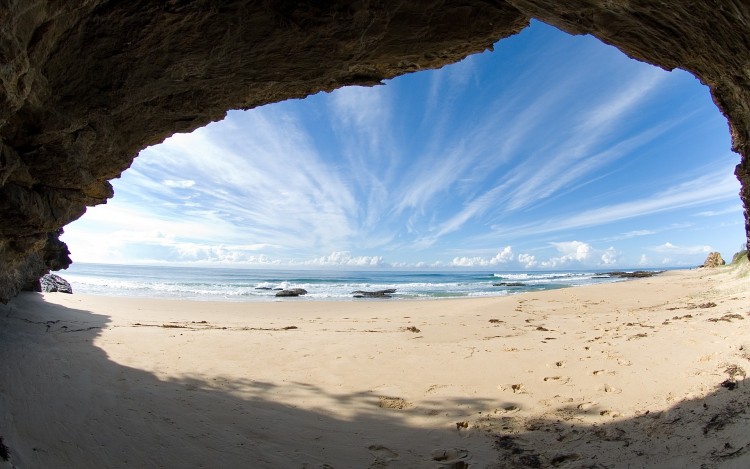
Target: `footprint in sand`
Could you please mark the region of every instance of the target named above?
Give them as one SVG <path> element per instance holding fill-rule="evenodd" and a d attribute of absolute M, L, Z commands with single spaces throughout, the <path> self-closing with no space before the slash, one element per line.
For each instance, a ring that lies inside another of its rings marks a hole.
<path fill-rule="evenodd" d="M 373 469 L 375 468 L 388 467 L 388 463 L 398 459 L 399 454 L 382 445 L 370 445 L 367 449 L 375 458 L 375 460 L 369 467 Z"/>
<path fill-rule="evenodd" d="M 550 377 L 545 377 L 544 376 L 543 381 L 548 382 L 555 382 L 561 384 L 566 384 L 570 381 L 570 377 L 558 376 L 548 376 Z"/>
<path fill-rule="evenodd" d="M 497 389 L 503 391 L 511 391 L 514 393 L 521 393 L 524 389 L 524 385 L 521 383 L 517 384 L 505 385 L 501 385 L 503 384 L 497 385 Z"/>
<path fill-rule="evenodd" d="M 616 371 L 604 369 L 600 370 L 596 370 L 595 372 L 594 370 L 592 374 L 596 376 L 603 375 L 615 375 L 616 373 Z"/>
<path fill-rule="evenodd" d="M 610 410 L 603 410 L 599 412 L 599 415 L 604 417 L 605 416 L 610 416 L 608 417 L 616 418 L 620 416 L 621 415 L 617 412 Z"/>
<path fill-rule="evenodd" d="M 607 384 L 598 387 L 597 390 L 601 392 L 616 394 L 618 394 L 622 392 L 622 390 L 618 388 L 616 388 Z"/>
<path fill-rule="evenodd" d="M 494 412 L 495 414 L 502 413 L 518 412 L 521 408 L 515 404 L 509 403 L 505 405 L 504 405 L 499 409 L 495 409 Z"/>
<path fill-rule="evenodd" d="M 597 406 L 598 406 L 598 403 L 594 402 L 586 402 L 577 405 L 576 408 L 579 410 L 586 412 L 593 409 Z"/>
<path fill-rule="evenodd" d="M 605 358 L 607 359 L 617 361 L 618 365 L 625 366 L 631 366 L 632 362 L 629 360 L 623 358 L 617 354 L 607 351 L 603 351 L 601 352 L 605 354 Z"/>
<path fill-rule="evenodd" d="M 470 467 L 466 460 L 470 459 L 470 455 L 469 451 L 462 449 L 452 448 L 450 449 L 436 449 L 431 452 L 432 460 L 439 462 L 441 468 L 461 469 Z"/>
<path fill-rule="evenodd" d="M 401 398 L 394 397 L 381 396 L 379 399 L 378 406 L 382 408 L 391 409 L 396 409 L 401 410 L 412 406 L 412 404 Z"/>

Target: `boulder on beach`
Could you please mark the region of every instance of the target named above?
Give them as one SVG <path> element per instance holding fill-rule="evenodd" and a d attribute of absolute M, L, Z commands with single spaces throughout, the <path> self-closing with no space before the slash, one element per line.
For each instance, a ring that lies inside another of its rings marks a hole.
<path fill-rule="evenodd" d="M 54 274 L 46 274 L 40 278 L 39 282 L 42 292 L 56 292 L 72 294 L 72 288 L 70 284 L 66 280 L 59 276 Z"/>
<path fill-rule="evenodd" d="M 713 268 L 725 265 L 726 263 L 719 252 L 711 252 L 707 257 L 702 266 L 702 267 L 707 268 Z"/>
<path fill-rule="evenodd" d="M 297 297 L 301 295 L 304 295 L 308 293 L 306 289 L 300 288 L 294 288 L 292 289 L 287 289 L 279 291 L 274 295 L 277 297 Z"/>

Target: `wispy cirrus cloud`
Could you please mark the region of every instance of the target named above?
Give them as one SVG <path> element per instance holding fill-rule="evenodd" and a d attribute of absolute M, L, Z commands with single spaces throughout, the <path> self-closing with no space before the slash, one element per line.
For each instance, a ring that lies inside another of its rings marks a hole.
<path fill-rule="evenodd" d="M 618 241 L 630 239 L 647 236 L 651 236 L 670 231 L 686 229 L 694 225 L 690 223 L 674 223 L 667 226 L 657 227 L 659 228 L 633 230 L 612 236 L 605 237 L 603 241 L 609 242 L 614 241 Z"/>
<path fill-rule="evenodd" d="M 178 180 L 166 179 L 162 181 L 163 185 L 168 187 L 182 189 L 189 189 L 195 185 L 195 181 L 191 180 Z"/>
<path fill-rule="evenodd" d="M 523 184 L 518 186 L 507 206 L 508 210 L 516 210 L 548 197 L 601 167 L 647 143 L 664 131 L 667 126 L 663 125 L 656 129 L 650 129 L 639 133 L 634 136 L 622 137 L 611 138 L 612 129 L 632 112 L 639 102 L 646 98 L 664 79 L 666 72 L 656 69 L 649 69 L 636 76 L 622 89 L 611 95 L 607 95 L 602 102 L 595 103 L 593 108 L 577 119 L 578 123 L 571 127 L 569 137 L 559 142 L 550 142 L 533 156 L 531 162 L 520 170 L 524 173 Z"/>
<path fill-rule="evenodd" d="M 709 210 L 700 212 L 695 214 L 695 216 L 702 217 L 714 217 L 731 214 L 741 216 L 743 212 L 742 204 L 733 204 L 732 206 L 724 208 L 717 210 Z"/>
<path fill-rule="evenodd" d="M 634 265 L 645 250 L 650 263 L 659 253 L 649 249 L 669 241 L 681 246 L 716 245 L 742 235 L 742 226 L 729 220 L 739 185 L 730 173 L 737 157 L 706 159 L 729 148 L 723 119 L 713 106 L 706 90 L 684 72 L 669 73 L 631 60 L 588 37 L 570 37 L 536 21 L 531 28 L 499 45 L 495 54 L 480 54 L 458 64 L 424 74 L 404 76 L 374 88 L 352 87 L 247 111 L 231 111 L 225 120 L 144 150 L 120 180 L 115 181 L 116 197 L 104 208 L 95 208 L 65 233 L 75 254 L 88 260 L 217 263 L 267 266 L 444 267 L 562 268 L 566 266 Z M 720 128 L 722 138 L 710 133 Z"/>
<path fill-rule="evenodd" d="M 417 206 L 423 207 L 440 194 L 449 191 L 455 192 L 458 182 L 466 179 L 479 181 L 491 174 L 506 161 L 516 161 L 515 166 L 498 180 L 494 187 L 479 193 L 472 199 L 465 200 L 460 210 L 415 241 L 414 246 L 423 249 L 433 246 L 443 235 L 460 230 L 465 223 L 488 214 L 495 217 L 502 217 L 507 213 L 519 210 L 562 191 L 568 191 L 592 173 L 647 144 L 678 123 L 674 121 L 650 127 L 638 132 L 619 135 L 612 144 L 612 128 L 618 128 L 634 109 L 665 80 L 666 72 L 656 69 L 649 69 L 633 77 L 631 81 L 620 85 L 618 93 L 602 94 L 600 101 L 593 103 L 593 108 L 582 114 L 577 110 L 565 114 L 564 110 L 555 108 L 572 92 L 571 88 L 587 86 L 577 75 L 562 79 L 526 104 L 510 119 L 507 106 L 500 105 L 497 118 L 479 125 L 480 131 L 467 140 L 475 143 L 467 150 L 459 148 L 438 164 L 436 171 L 423 178 L 400 199 L 399 210 Z M 560 121 L 570 118 L 572 122 L 557 130 L 562 139 L 548 138 L 542 148 L 534 148 L 521 159 L 516 153 L 528 151 L 530 141 L 536 142 L 533 136 L 551 125 L 561 126 Z M 489 144 L 493 149 L 488 151 L 476 150 Z M 473 172 L 478 166 L 483 170 L 483 175 Z M 492 166 L 483 162 L 485 158 L 495 162 Z M 503 137 L 492 136 L 493 132 Z"/>
<path fill-rule="evenodd" d="M 660 245 L 654 246 L 650 248 L 651 251 L 663 254 L 679 254 L 683 255 L 706 254 L 712 251 L 711 245 L 701 245 L 685 246 L 675 245 L 669 242 Z"/>
<path fill-rule="evenodd" d="M 291 249 L 313 246 L 337 247 L 357 232 L 356 218 L 359 207 L 350 189 L 336 169 L 325 163 L 310 144 L 308 135 L 287 114 L 259 111 L 251 113 L 235 114 L 232 124 L 208 126 L 189 135 L 176 135 L 161 145 L 145 150 L 117 187 L 118 199 L 116 205 L 121 204 L 130 212 L 139 212 L 139 217 L 127 216 L 129 228 L 133 230 L 139 218 L 146 218 L 148 227 L 160 227 L 177 237 L 184 238 L 201 232 L 206 240 L 206 230 L 199 226 L 218 227 L 209 234 L 217 243 L 240 244 L 284 245 Z M 187 220 L 195 219 L 194 228 Z"/>
<path fill-rule="evenodd" d="M 672 210 L 693 207 L 735 198 L 740 185 L 734 177 L 725 170 L 719 169 L 672 186 L 642 198 L 604 206 L 561 217 L 554 217 L 550 219 L 512 227 L 497 225 L 492 229 L 507 236 L 520 236 L 555 232 L 604 225 L 614 222 Z"/>

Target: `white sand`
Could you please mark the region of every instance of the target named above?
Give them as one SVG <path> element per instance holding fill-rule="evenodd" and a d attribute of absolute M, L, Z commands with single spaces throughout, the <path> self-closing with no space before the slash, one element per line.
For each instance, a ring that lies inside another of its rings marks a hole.
<path fill-rule="evenodd" d="M 414 301 L 227 303 L 129 299 L 56 294 L 24 294 L 0 309 L 0 434 L 10 451 L 10 461 L 0 467 L 41 468 L 208 467 L 351 468 L 406 467 L 750 467 L 750 389 L 740 371 L 750 370 L 750 276 L 747 268 L 671 272 L 656 278 L 490 299 Z"/>

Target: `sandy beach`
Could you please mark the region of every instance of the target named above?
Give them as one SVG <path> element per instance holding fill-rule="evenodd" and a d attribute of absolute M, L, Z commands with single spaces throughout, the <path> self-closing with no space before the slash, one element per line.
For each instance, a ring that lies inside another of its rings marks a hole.
<path fill-rule="evenodd" d="M 750 391 L 744 371 L 750 370 L 750 271 L 746 266 L 669 272 L 653 278 L 495 298 L 427 301 L 216 303 L 25 293 L 0 308 L 0 434 L 10 457 L 0 467 L 36 468 L 217 467 L 319 468 L 650 467 L 750 467 Z"/>

